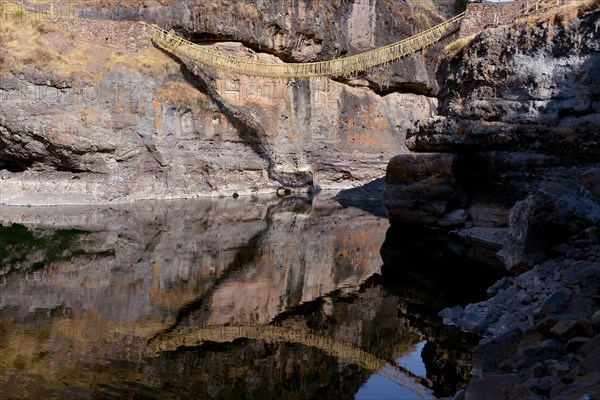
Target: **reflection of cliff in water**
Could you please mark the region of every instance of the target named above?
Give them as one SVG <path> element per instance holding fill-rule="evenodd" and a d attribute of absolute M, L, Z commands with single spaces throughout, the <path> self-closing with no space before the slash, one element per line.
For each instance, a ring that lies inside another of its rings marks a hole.
<path fill-rule="evenodd" d="M 354 208 L 342 208 L 332 199 L 272 198 L 153 202 L 108 207 L 28 208 L 0 208 L 0 259 L 0 386 L 6 387 L 5 397 L 86 398 L 117 396 L 147 398 L 189 397 L 200 398 L 351 398 L 359 391 L 369 391 L 368 382 L 374 373 L 395 373 L 391 396 L 413 398 L 417 392 L 430 399 L 430 387 L 439 395 L 447 394 L 463 383 L 469 360 L 459 338 L 451 336 L 433 316 L 413 304 L 441 304 L 438 297 L 409 279 L 397 280 L 398 287 L 391 286 L 384 266 L 382 280 L 380 248 L 388 228 L 388 221 Z M 198 337 L 190 342 L 182 339 L 204 328 L 236 325 L 265 326 L 264 331 L 307 332 L 301 339 L 245 333 L 237 337 Z M 427 374 L 419 374 L 402 360 L 425 343 Z M 162 352 L 154 353 L 151 345 L 165 335 L 172 339 Z M 439 358 L 449 356 L 463 362 L 440 367 Z M 398 312 L 408 293 L 412 295 L 410 306 Z M 317 342 L 302 341 L 314 337 Z"/>
<path fill-rule="evenodd" d="M 10 227 L 0 228 L 0 243 L 8 245 L 1 272 L 4 276 L 0 307 L 9 308 L 15 317 L 23 316 L 32 310 L 62 308 L 74 313 L 93 312 L 104 319 L 126 323 L 146 318 L 161 319 L 175 317 L 169 311 L 210 294 L 209 304 L 214 315 L 206 317 L 212 322 L 266 322 L 286 308 L 343 287 L 356 287 L 365 279 L 379 270 L 380 259 L 378 251 L 387 221 L 362 214 L 338 216 L 333 202 L 314 208 L 304 200 L 259 200 L 252 201 L 188 201 L 156 202 L 111 208 L 92 209 L 81 207 L 33 209 L 2 209 L 1 219 L 19 223 Z M 225 315 L 220 311 L 225 309 L 233 321 L 219 321 Z M 15 241 L 15 231 L 23 238 Z M 240 307 L 232 313 L 230 307 Z"/>
<path fill-rule="evenodd" d="M 64 387 L 89 390 L 111 382 L 112 387 L 121 387 L 127 374 L 111 369 L 107 375 L 92 377 L 86 372 L 117 361 L 144 365 L 149 351 L 146 345 L 148 339 L 181 323 L 195 321 L 213 324 L 267 323 L 285 311 L 333 292 L 352 292 L 379 269 L 381 262 L 378 253 L 388 222 L 357 210 L 342 210 L 334 200 L 256 198 L 157 202 L 102 207 L 0 208 L 0 243 L 3 247 L 0 292 L 0 384 L 10 382 L 11 392 L 38 395 L 64 391 Z M 149 384 L 148 376 L 135 376 L 141 386 Z"/>

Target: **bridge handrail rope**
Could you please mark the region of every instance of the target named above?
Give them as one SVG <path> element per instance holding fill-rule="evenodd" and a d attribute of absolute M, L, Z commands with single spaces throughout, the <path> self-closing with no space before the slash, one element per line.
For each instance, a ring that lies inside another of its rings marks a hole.
<path fill-rule="evenodd" d="M 157 46 L 178 56 L 185 57 L 205 65 L 246 75 L 274 78 L 306 78 L 322 76 L 348 76 L 367 69 L 401 59 L 436 43 L 442 39 L 458 30 L 458 23 L 466 13 L 462 13 L 442 23 L 410 37 L 383 47 L 358 54 L 337 59 L 325 61 L 302 63 L 286 63 L 266 62 L 251 60 L 224 54 L 216 50 L 199 46 L 156 25 L 143 22 L 141 23 L 153 30 L 151 39 Z"/>

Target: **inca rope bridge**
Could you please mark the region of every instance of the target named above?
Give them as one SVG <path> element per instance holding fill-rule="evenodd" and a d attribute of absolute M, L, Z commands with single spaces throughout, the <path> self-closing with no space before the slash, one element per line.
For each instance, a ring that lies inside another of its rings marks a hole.
<path fill-rule="evenodd" d="M 244 75 L 273 78 L 305 78 L 325 76 L 350 76 L 373 67 L 386 64 L 414 54 L 419 51 L 438 42 L 459 29 L 459 23 L 466 13 L 462 13 L 442 23 L 410 37 L 389 45 L 358 54 L 327 61 L 300 63 L 287 63 L 265 62 L 228 55 L 213 49 L 197 45 L 192 42 L 165 30 L 156 25 L 141 23 L 153 30 L 151 39 L 160 48 L 181 58 L 185 58 L 216 69 L 229 71 Z"/>
<path fill-rule="evenodd" d="M 283 342 L 299 344 L 320 349 L 330 355 L 343 358 L 372 372 L 377 373 L 410 390 L 421 399 L 435 399 L 425 387 L 428 383 L 425 379 L 414 375 L 410 371 L 381 359 L 351 343 L 329 336 L 321 335 L 309 330 L 287 328 L 273 325 L 239 325 L 237 326 L 211 326 L 193 329 L 184 333 L 178 332 L 163 333 L 151 339 L 148 344 L 151 350 L 156 353 L 160 351 L 172 351 L 182 347 L 188 347 L 197 346 L 206 341 L 215 342 L 231 342 L 237 339 L 242 338 L 253 340 L 264 340 L 274 342 Z"/>

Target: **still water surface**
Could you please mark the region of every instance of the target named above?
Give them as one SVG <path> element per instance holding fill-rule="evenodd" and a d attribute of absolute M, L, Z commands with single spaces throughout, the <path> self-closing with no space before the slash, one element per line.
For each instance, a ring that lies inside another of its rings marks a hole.
<path fill-rule="evenodd" d="M 456 390 L 469 375 L 469 342 L 443 327 L 437 318 L 441 289 L 427 295 L 412 274 L 383 276 L 381 252 L 389 226 L 388 220 L 351 207 L 344 208 L 333 199 L 273 198 L 160 201 L 109 207 L 0 208 L 0 349 L 0 398 L 86 399 L 91 398 L 170 399 L 186 398 L 253 399 L 432 399 Z"/>

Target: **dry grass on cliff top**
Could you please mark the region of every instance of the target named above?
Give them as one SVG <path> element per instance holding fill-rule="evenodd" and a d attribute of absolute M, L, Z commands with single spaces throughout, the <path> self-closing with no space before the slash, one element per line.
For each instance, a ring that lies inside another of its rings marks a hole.
<path fill-rule="evenodd" d="M 473 34 L 466 37 L 458 39 L 450 43 L 444 47 L 442 54 L 444 58 L 452 58 L 472 41 L 476 36 L 476 34 Z"/>
<path fill-rule="evenodd" d="M 37 69 L 52 77 L 73 82 L 97 83 L 104 73 L 120 66 L 138 71 L 143 74 L 151 76 L 162 74 L 178 68 L 177 63 L 159 50 L 149 46 L 149 42 L 144 46 L 133 49 L 126 47 L 121 39 L 140 26 L 130 22 L 84 20 L 70 17 L 53 19 L 40 17 L 39 12 L 32 12 L 18 4 L 7 3 L 2 10 L 11 10 L 10 14 L 4 13 L 0 16 L 0 76 L 18 75 L 29 69 Z M 137 42 L 137 37 L 131 40 Z"/>
<path fill-rule="evenodd" d="M 585 12 L 596 10 L 600 10 L 600 0 L 583 0 L 578 2 L 570 3 L 560 7 L 552 7 L 547 11 L 534 14 L 517 19 L 515 22 L 515 28 L 530 28 L 535 26 L 542 22 L 550 22 L 549 26 L 560 24 L 566 26 L 568 22 L 576 18 Z M 478 34 L 474 34 L 467 37 L 457 39 L 444 47 L 443 54 L 443 58 L 452 58 L 472 41 Z M 545 0 L 540 3 L 542 8 L 545 6 L 553 6 L 556 0 Z M 552 39 L 552 30 L 549 29 L 548 41 Z"/>
<path fill-rule="evenodd" d="M 110 8 L 118 6 L 143 7 L 149 2 L 146 0 L 98 0 L 92 3 L 92 7 L 97 9 L 102 8 Z M 164 6 L 172 5 L 173 0 L 157 0 L 157 2 Z"/>
<path fill-rule="evenodd" d="M 130 7 L 135 8 L 147 6 L 148 0 L 97 0 L 93 1 L 85 0 L 24 0 L 20 3 L 29 8 L 33 8 L 44 9 L 51 4 L 58 8 L 64 5 L 71 10 L 79 10 L 86 8 L 96 10 L 104 8 L 110 9 L 118 7 Z M 167 6 L 172 4 L 174 0 L 155 0 L 163 6 Z"/>
<path fill-rule="evenodd" d="M 540 9 L 546 9 L 548 10 L 519 18 L 515 21 L 517 26 L 533 26 L 541 22 L 549 21 L 554 24 L 559 24 L 566 26 L 568 22 L 580 16 L 582 13 L 595 10 L 600 10 L 600 0 L 583 0 L 569 3 L 559 7 L 555 6 L 555 0 L 542 0 L 539 4 Z"/>
<path fill-rule="evenodd" d="M 407 3 L 410 7 L 409 8 L 399 7 L 396 1 L 392 0 L 387 0 L 389 9 L 394 11 L 402 20 L 410 23 L 418 31 L 422 31 L 440 23 L 446 19 L 436 10 L 432 0 L 408 0 Z"/>
<path fill-rule="evenodd" d="M 1 20 L 0 29 L 0 65 L 2 68 L 0 72 L 3 75 L 7 74 L 20 65 L 43 65 L 48 63 L 57 58 L 57 53 L 48 49 L 47 43 L 44 39 L 44 35 L 48 33 L 48 28 L 43 24 L 30 17 L 21 9 L 17 9 L 18 5 L 14 4 L 16 11 L 8 15 L 4 13 L 0 16 Z"/>

